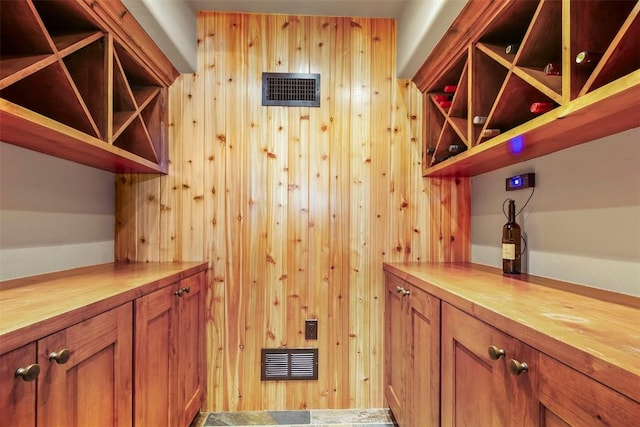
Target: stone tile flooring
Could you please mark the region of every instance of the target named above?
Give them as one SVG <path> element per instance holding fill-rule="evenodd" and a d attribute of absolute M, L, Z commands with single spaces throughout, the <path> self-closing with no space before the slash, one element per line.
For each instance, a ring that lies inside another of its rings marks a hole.
<path fill-rule="evenodd" d="M 341 427 L 364 426 L 391 427 L 396 426 L 388 409 L 371 409 L 365 410 L 355 409 L 353 410 L 311 410 L 289 411 L 258 411 L 203 413 L 192 423 L 191 427 L 230 426 L 282 426 L 297 427 L 312 426 Z"/>

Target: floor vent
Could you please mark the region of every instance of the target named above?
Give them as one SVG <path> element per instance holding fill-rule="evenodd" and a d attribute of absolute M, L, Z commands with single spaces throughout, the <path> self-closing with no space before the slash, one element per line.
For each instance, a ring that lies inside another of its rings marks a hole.
<path fill-rule="evenodd" d="M 286 73 L 262 73 L 262 106 L 287 106 L 310 107 L 320 107 L 320 74 Z"/>
<path fill-rule="evenodd" d="M 261 349 L 261 381 L 284 380 L 318 380 L 318 349 Z"/>

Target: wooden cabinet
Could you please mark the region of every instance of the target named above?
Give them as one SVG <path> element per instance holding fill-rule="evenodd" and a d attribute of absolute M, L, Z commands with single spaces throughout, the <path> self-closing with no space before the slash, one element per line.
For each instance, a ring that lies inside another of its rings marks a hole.
<path fill-rule="evenodd" d="M 422 290 L 411 286 L 396 276 L 387 273 L 386 278 L 385 322 L 385 396 L 397 422 L 401 425 L 431 425 L 435 426 L 439 424 L 440 368 L 439 350 L 440 342 L 440 301 Z"/>
<path fill-rule="evenodd" d="M 409 357 L 407 349 L 407 339 L 408 305 L 405 301 L 408 286 L 400 279 L 390 274 L 386 274 L 385 307 L 385 395 L 388 404 L 397 422 L 401 425 L 406 425 L 407 420 L 405 412 L 407 391 L 406 379 Z"/>
<path fill-rule="evenodd" d="M 204 273 L 200 273 L 168 287 L 161 289 L 137 299 L 135 305 L 135 424 L 139 426 L 156 425 L 188 426 L 200 409 L 204 395 L 204 293 L 203 289 Z"/>
<path fill-rule="evenodd" d="M 408 417 L 413 426 L 428 425 L 439 425 L 440 415 L 440 309 L 440 300 L 416 287 L 412 287 L 409 299 L 409 318 L 408 339 L 409 359 L 407 381 L 409 392 L 407 403 Z"/>
<path fill-rule="evenodd" d="M 204 302 L 206 263 L 141 263 L 137 264 L 105 264 L 10 281 L 0 283 L 0 426 L 132 426 L 188 426 L 200 409 L 203 401 L 205 372 Z M 51 295 L 56 295 L 56 301 L 51 303 Z"/>
<path fill-rule="evenodd" d="M 178 324 L 179 328 L 177 357 L 178 361 L 177 369 L 178 375 L 178 401 L 179 425 L 187 427 L 200 410 L 204 401 L 206 372 L 205 347 L 205 273 L 203 272 L 185 279 L 181 283 L 181 289 L 189 289 L 189 293 L 184 293 L 178 303 Z"/>
<path fill-rule="evenodd" d="M 502 332 L 444 302 L 442 309 L 442 425 L 471 426 L 479 425 L 508 426 L 513 425 L 516 419 L 521 426 L 614 426 L 631 426 L 640 418 L 640 404 Z"/>
<path fill-rule="evenodd" d="M 424 176 L 459 175 L 475 175 L 629 129 L 640 126 L 640 5 L 636 0 L 624 1 L 595 0 L 591 1 L 564 0 L 517 1 L 503 0 L 487 4 L 480 2 L 469 2 L 440 44 L 413 79 L 424 94 L 426 125 L 423 155 Z M 595 53 L 593 62 L 577 64 L 576 57 L 583 51 Z M 531 110 L 532 103 L 548 103 L 552 109 L 542 114 Z M 559 71 L 559 75 L 549 71 L 549 67 Z"/>
<path fill-rule="evenodd" d="M 513 425 L 513 420 L 522 420 L 521 425 L 534 425 L 529 419 L 536 416 L 531 409 L 537 383 L 535 373 L 538 368 L 537 353 L 524 344 L 488 325 L 443 302 L 442 311 L 442 424 L 446 426 L 454 425 L 459 426 L 481 425 L 504 426 Z M 529 370 L 518 375 L 510 375 L 509 364 L 525 363 Z"/>
<path fill-rule="evenodd" d="M 84 426 L 91 425 L 130 426 L 132 418 L 131 394 L 132 390 L 132 309 L 129 303 L 67 328 L 26 346 L 1 356 L 2 400 L 2 425 L 36 426 Z M 26 382 L 21 378 L 15 376 L 16 370 L 37 362 L 40 371 L 38 377 Z"/>
<path fill-rule="evenodd" d="M 537 398 L 540 408 L 540 426 L 628 426 L 637 424 L 640 419 L 640 403 L 607 387 L 587 376 L 548 356 L 541 354 L 539 360 L 539 389 Z"/>
<path fill-rule="evenodd" d="M 40 371 L 40 366 L 36 364 L 36 344 L 32 343 L 0 356 L 0 412 L 2 416 L 0 420 L 0 425 L 7 426 L 35 426 L 36 420 L 36 378 Z M 25 377 L 16 376 L 18 369 Z"/>
<path fill-rule="evenodd" d="M 132 311 L 131 304 L 126 304 L 44 338 L 38 342 L 38 363 L 42 370 L 38 379 L 37 408 L 37 426 L 83 426 L 99 424 L 107 426 L 130 426 L 132 418 L 131 394 L 132 390 Z"/>
<path fill-rule="evenodd" d="M 0 78 L 0 140 L 113 172 L 167 172 L 166 114 L 167 88 L 178 73 L 136 22 L 126 18 L 128 10 L 118 1 L 17 0 L 0 2 L 1 35 Z M 126 24 L 126 32 L 119 27 Z M 147 53 L 141 47 L 149 48 Z"/>

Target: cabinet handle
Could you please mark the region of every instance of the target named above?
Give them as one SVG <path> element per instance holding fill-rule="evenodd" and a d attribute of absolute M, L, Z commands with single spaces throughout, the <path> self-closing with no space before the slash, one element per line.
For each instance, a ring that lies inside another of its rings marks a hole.
<path fill-rule="evenodd" d="M 28 382 L 34 381 L 38 376 L 40 372 L 40 366 L 37 364 L 33 364 L 23 368 L 18 368 L 15 373 L 15 377 L 20 377 L 23 381 Z"/>
<path fill-rule="evenodd" d="M 52 352 L 50 353 L 48 358 L 50 361 L 54 361 L 58 364 L 65 364 L 69 359 L 71 355 L 71 351 L 67 349 L 63 349 L 57 352 Z"/>
<path fill-rule="evenodd" d="M 398 293 L 403 297 L 410 295 L 410 291 L 405 289 L 405 288 L 398 286 L 397 287 L 397 293 Z"/>
<path fill-rule="evenodd" d="M 494 345 L 490 345 L 488 348 L 489 357 L 493 360 L 499 360 L 500 358 L 505 356 L 505 350 Z"/>
<path fill-rule="evenodd" d="M 512 375 L 517 376 L 529 371 L 528 363 L 524 362 L 520 362 L 512 358 L 509 362 L 509 371 Z"/>
<path fill-rule="evenodd" d="M 182 288 L 175 292 L 174 291 L 174 295 L 179 296 L 177 297 L 182 297 L 185 293 L 189 293 L 190 291 L 190 287 L 187 286 L 187 287 Z"/>

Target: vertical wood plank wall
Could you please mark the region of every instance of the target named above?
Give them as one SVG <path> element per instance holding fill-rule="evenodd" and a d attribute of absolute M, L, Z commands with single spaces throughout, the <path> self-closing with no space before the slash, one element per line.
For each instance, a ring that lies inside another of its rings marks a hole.
<path fill-rule="evenodd" d="M 465 261 L 469 259 L 469 179 L 421 178 L 422 95 L 410 81 L 395 79 L 395 20 L 336 18 L 201 12 L 198 18 L 198 74 L 180 76 L 169 92 L 169 172 L 168 176 L 124 175 L 117 176 L 116 259 L 135 261 L 209 261 L 206 329 L 208 373 L 205 410 L 231 410 L 383 407 L 383 361 L 384 261 Z M 261 76 L 262 72 L 316 72 L 321 74 L 321 108 L 261 107 Z M 260 348 L 313 347 L 319 348 L 319 380 L 308 382 L 260 382 Z M 304 319 L 318 318 L 319 340 L 304 341 Z"/>

